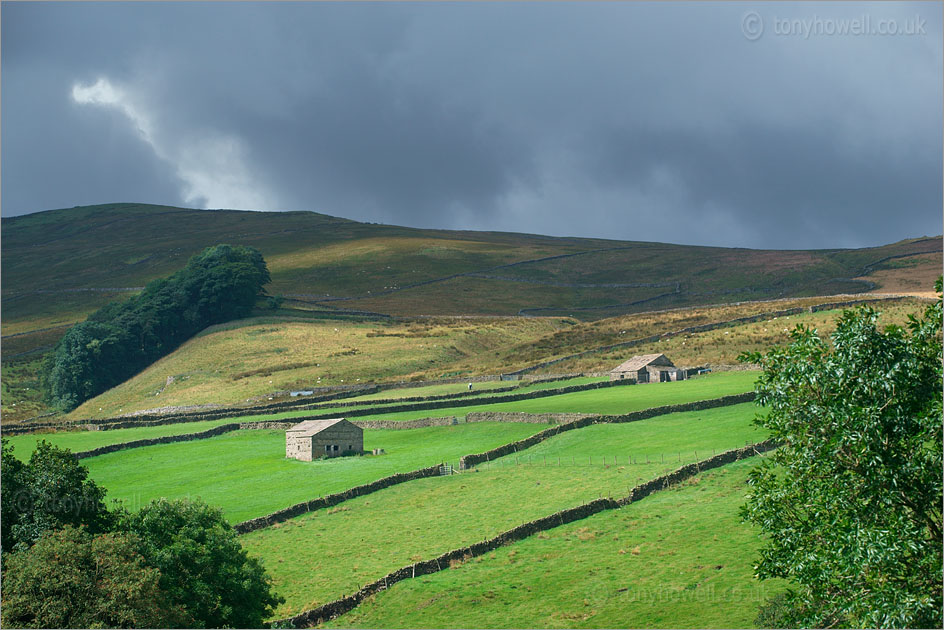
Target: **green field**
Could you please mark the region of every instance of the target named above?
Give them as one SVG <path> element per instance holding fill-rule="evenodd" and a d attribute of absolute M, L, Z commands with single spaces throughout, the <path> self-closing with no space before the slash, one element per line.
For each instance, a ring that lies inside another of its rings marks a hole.
<path fill-rule="evenodd" d="M 764 439 L 765 433 L 751 423 L 756 408 L 751 403 L 716 409 L 673 414 L 625 424 L 595 425 L 557 435 L 527 450 L 478 467 L 474 472 L 410 482 L 243 536 L 243 544 L 252 554 L 262 558 L 286 602 L 277 614 L 285 616 L 295 614 L 351 592 L 394 569 L 490 537 L 526 521 L 603 496 L 624 497 L 632 486 L 697 459 Z"/>
<path fill-rule="evenodd" d="M 757 531 L 739 520 L 738 509 L 743 502 L 747 472 L 758 462 L 753 458 L 701 474 L 684 483 L 619 510 L 609 511 L 554 529 L 435 574 L 401 582 L 364 602 L 361 606 L 331 623 L 327 627 L 496 628 L 665 628 L 753 628 L 759 605 L 786 587 L 778 581 L 760 583 L 753 578 L 752 566 L 761 542 Z"/>
<path fill-rule="evenodd" d="M 521 411 L 531 413 L 585 413 L 620 414 L 656 406 L 681 403 L 749 391 L 757 373 L 749 371 L 737 371 L 711 374 L 676 383 L 615 387 L 506 403 L 487 404 L 487 395 L 472 406 L 382 414 L 359 417 L 364 420 L 382 419 L 389 420 L 406 420 L 433 416 L 437 417 L 454 415 L 463 418 L 471 411 Z M 349 408 L 326 408 L 314 412 L 306 410 L 206 421 L 104 431 L 75 431 L 12 436 L 8 438 L 15 447 L 16 457 L 27 459 L 38 441 L 43 439 L 55 445 L 75 451 L 81 451 L 115 443 L 202 431 L 222 424 L 253 420 L 284 420 L 306 415 L 335 412 L 341 418 Z M 515 392 L 582 384 L 601 380 L 597 378 L 580 378 L 529 385 Z M 367 406 L 356 408 L 370 408 L 370 399 L 366 399 Z M 405 393 L 411 389 L 389 391 Z"/>
<path fill-rule="evenodd" d="M 759 373 L 755 371 L 733 371 L 714 373 L 679 382 L 621 386 L 518 401 L 452 407 L 441 409 L 387 413 L 369 417 L 378 420 L 405 420 L 428 416 L 455 416 L 463 418 L 469 413 L 491 411 L 538 413 L 584 413 L 618 415 L 653 407 L 691 402 L 751 391 Z M 339 415 L 343 415 L 343 410 L 338 410 Z"/>
<path fill-rule="evenodd" d="M 197 441 L 158 445 L 107 454 L 83 460 L 94 480 L 108 490 L 108 497 L 122 500 L 133 510 L 155 498 L 199 497 L 210 504 L 222 508 L 226 517 L 233 523 L 266 514 L 293 504 L 367 483 L 382 477 L 437 464 L 443 461 L 457 462 L 461 455 L 491 448 L 525 437 L 543 429 L 546 425 L 484 423 L 480 424 L 405 430 L 364 430 L 365 449 L 384 448 L 387 454 L 376 456 L 349 457 L 307 462 L 285 459 L 285 431 L 245 430 Z"/>

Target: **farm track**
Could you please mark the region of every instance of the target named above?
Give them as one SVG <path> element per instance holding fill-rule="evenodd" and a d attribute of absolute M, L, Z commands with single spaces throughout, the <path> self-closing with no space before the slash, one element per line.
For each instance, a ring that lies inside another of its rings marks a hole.
<path fill-rule="evenodd" d="M 601 512 L 621 508 L 641 500 L 653 493 L 668 489 L 700 473 L 740 460 L 760 455 L 777 447 L 776 442 L 768 441 L 725 452 L 710 458 L 693 463 L 634 487 L 627 496 L 618 499 L 602 498 L 519 525 L 492 538 L 469 546 L 451 550 L 432 559 L 405 566 L 365 586 L 355 593 L 292 617 L 273 621 L 270 625 L 287 626 L 298 628 L 312 627 L 330 620 L 353 610 L 365 599 L 387 589 L 392 585 L 404 580 L 439 572 L 450 567 L 453 562 L 462 562 L 525 539 L 538 533 L 580 520 Z"/>

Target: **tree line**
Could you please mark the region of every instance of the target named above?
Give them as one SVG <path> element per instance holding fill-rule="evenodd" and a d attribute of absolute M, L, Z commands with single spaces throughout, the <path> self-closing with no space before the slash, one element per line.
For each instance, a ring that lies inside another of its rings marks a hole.
<path fill-rule="evenodd" d="M 41 381 L 48 402 L 58 408 L 69 410 L 129 378 L 156 360 L 173 351 L 182 343 L 207 326 L 247 316 L 260 296 L 264 295 L 263 286 L 271 280 L 263 255 L 251 247 L 220 244 L 208 248 L 191 258 L 183 269 L 166 278 L 153 281 L 139 294 L 124 302 L 112 302 L 70 328 L 44 362 Z"/>

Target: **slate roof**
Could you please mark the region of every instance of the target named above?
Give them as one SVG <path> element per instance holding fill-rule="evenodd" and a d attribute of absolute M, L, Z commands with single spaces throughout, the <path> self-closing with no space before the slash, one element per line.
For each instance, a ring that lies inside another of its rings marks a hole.
<path fill-rule="evenodd" d="M 344 418 L 336 418 L 334 419 L 310 420 L 299 423 L 288 429 L 287 432 L 297 434 L 296 437 L 310 437 L 338 423 L 346 421 Z"/>
<path fill-rule="evenodd" d="M 653 354 L 639 355 L 633 357 L 627 361 L 612 369 L 611 372 L 635 372 L 644 367 L 645 367 L 657 359 L 664 356 L 662 353 Z"/>

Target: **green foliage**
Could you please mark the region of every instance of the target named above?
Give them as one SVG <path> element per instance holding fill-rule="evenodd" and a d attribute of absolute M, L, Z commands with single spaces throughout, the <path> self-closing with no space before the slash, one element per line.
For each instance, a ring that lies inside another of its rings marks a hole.
<path fill-rule="evenodd" d="M 88 478 L 88 469 L 80 464 L 70 452 L 41 441 L 25 465 L 14 457 L 12 446 L 4 439 L 2 465 L 2 551 L 25 548 L 39 540 L 45 532 L 59 529 L 67 525 L 86 525 L 92 533 L 105 532 L 111 525 L 111 516 L 104 503 L 105 490 Z"/>
<path fill-rule="evenodd" d="M 42 380 L 49 402 L 65 409 L 70 409 L 126 379 L 175 348 L 205 327 L 248 315 L 270 276 L 261 254 L 252 247 L 216 245 L 191 258 L 185 268 L 169 277 L 151 282 L 141 294 L 123 302 L 111 302 L 68 331 L 45 361 Z"/>
<path fill-rule="evenodd" d="M 188 621 L 181 608 L 169 603 L 159 587 L 159 571 L 146 565 L 143 558 L 136 551 L 140 541 L 128 534 L 106 534 L 94 537 L 84 528 L 68 527 L 45 536 L 29 549 L 5 556 L 3 583 L 3 622 L 5 627 L 44 628 L 117 628 L 185 627 Z"/>
<path fill-rule="evenodd" d="M 941 300 L 904 328 L 891 326 L 880 332 L 875 325 L 877 314 L 869 307 L 843 313 L 830 345 L 813 330 L 799 327 L 792 333 L 793 343 L 763 355 L 744 355 L 746 360 L 763 364 L 764 373 L 757 383 L 758 403 L 768 407 L 768 417 L 759 420 L 783 446 L 750 477 L 751 492 L 742 514 L 771 535 L 756 570 L 760 578 L 783 577 L 795 583 L 777 617 L 787 626 L 912 627 L 942 627 L 942 476 L 942 389 Z"/>
<path fill-rule="evenodd" d="M 218 510 L 200 502 L 186 500 L 172 501 L 161 499 L 151 503 L 136 513 L 123 515 L 120 527 L 136 535 L 140 539 L 139 549 L 149 564 L 161 570 L 160 584 L 172 603 L 185 609 L 191 618 L 188 625 L 192 627 L 261 627 L 264 621 L 283 600 L 271 591 L 271 583 L 260 562 L 248 556 L 241 546 L 234 531 Z"/>

